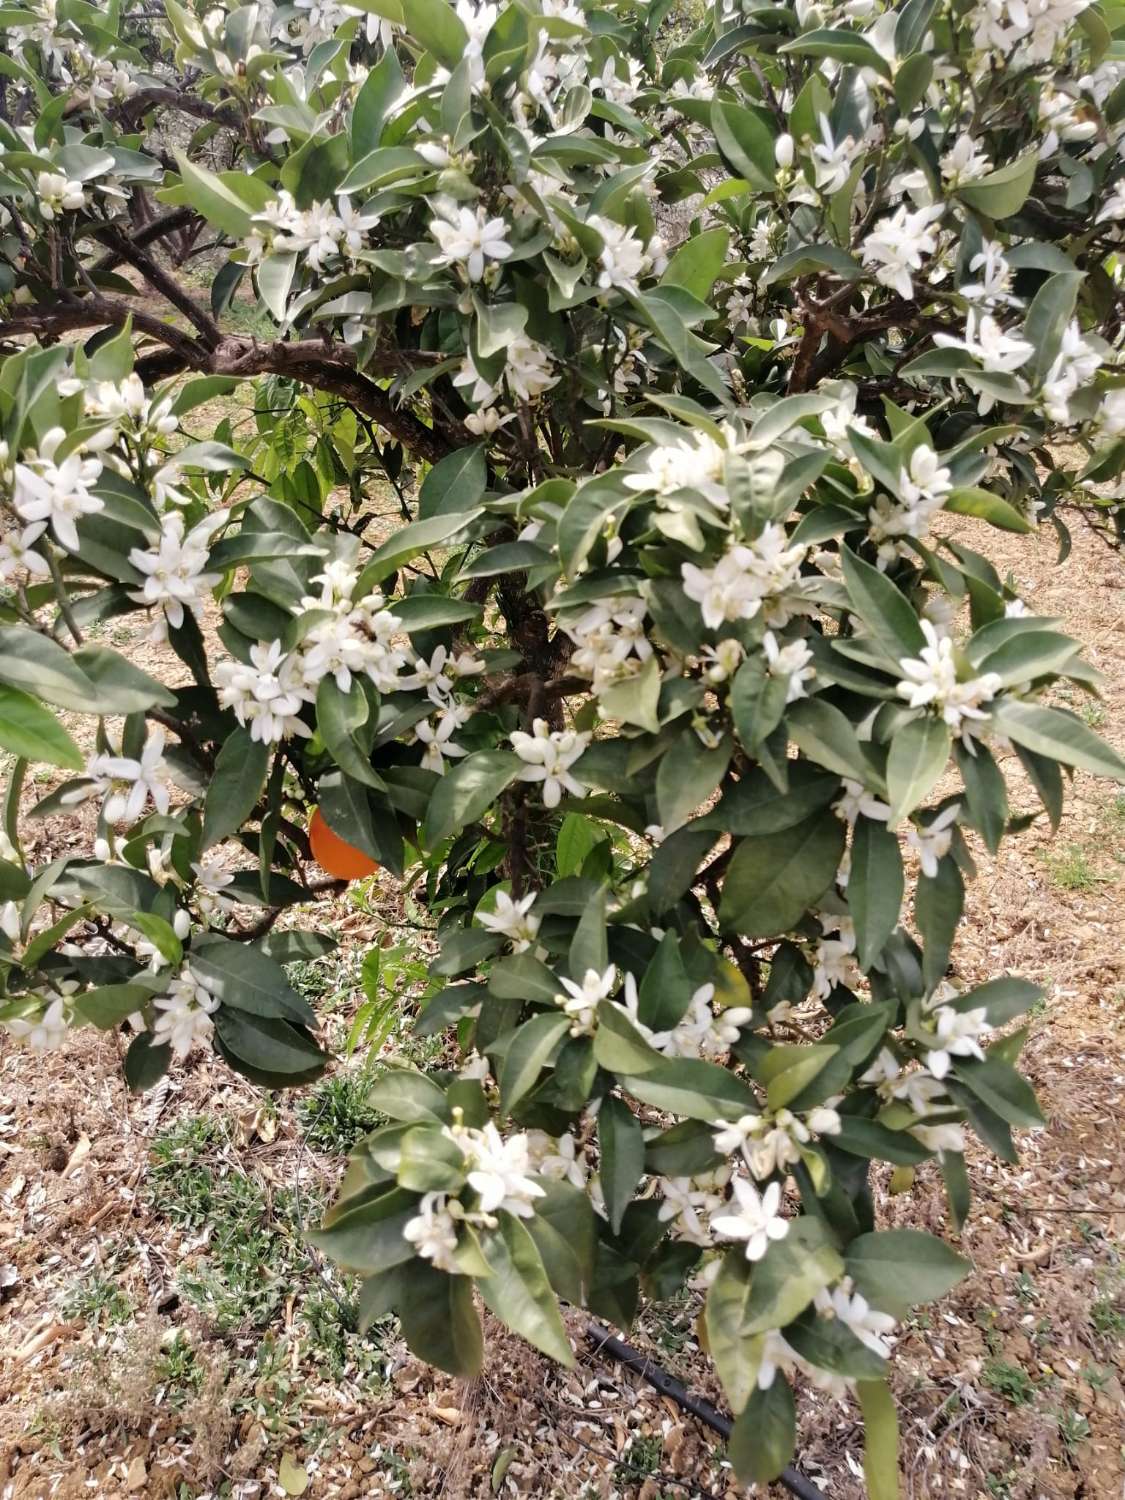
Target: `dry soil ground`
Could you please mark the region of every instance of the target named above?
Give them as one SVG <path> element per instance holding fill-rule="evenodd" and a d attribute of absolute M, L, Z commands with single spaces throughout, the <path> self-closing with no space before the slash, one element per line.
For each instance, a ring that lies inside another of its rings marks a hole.
<path fill-rule="evenodd" d="M 550 1366 L 494 1326 L 483 1378 L 460 1384 L 417 1365 L 388 1324 L 361 1341 L 352 1330 L 352 1287 L 332 1274 L 301 1237 L 336 1178 L 349 1143 L 369 1124 L 362 1097 L 372 1058 L 358 1055 L 301 1099 L 268 1098 L 199 1055 L 149 1098 L 126 1094 L 114 1038 L 86 1031 L 45 1064 L 0 1039 L 0 1266 L 0 1498 L 91 1496 L 310 1496 L 628 1496 L 643 1499 L 740 1494 L 711 1434 L 592 1351 L 572 1320 L 581 1362 L 573 1373 Z M 965 980 L 1017 969 L 1045 987 L 1024 1058 L 1051 1123 L 1021 1140 L 1022 1164 L 1005 1168 L 974 1147 L 970 1164 L 976 1203 L 963 1243 L 979 1269 L 955 1294 L 903 1329 L 895 1365 L 907 1497 L 1019 1500 L 1116 1500 L 1124 1494 L 1125 1172 L 1121 1149 L 1125 1064 L 1125 796 L 1079 775 L 1062 832 L 1052 841 L 1039 821 L 994 860 L 982 855 L 956 968 Z M 1125 565 L 1093 535 L 1078 533 L 1070 561 L 1056 568 L 1052 540 L 986 539 L 1037 613 L 1060 616 L 1108 678 L 1105 700 L 1082 711 L 1114 743 L 1125 743 Z M 362 954 L 379 943 L 392 986 L 409 997 L 423 981 L 426 941 L 391 888 L 375 878 L 321 918 L 343 941 L 340 957 L 310 966 L 301 978 L 340 1043 L 360 1002 Z M 861 1437 L 855 1409 L 801 1395 L 800 1463 L 834 1500 L 861 1500 Z M 695 1387 L 717 1397 L 692 1330 L 697 1307 L 690 1299 L 642 1317 L 633 1340 Z M 937 1170 L 924 1168 L 909 1193 L 880 1196 L 882 1222 L 944 1227 Z M 46 822 L 35 857 L 59 852 L 74 825 Z M 426 1060 L 400 1024 L 383 1045 Z M 1017 784 L 1016 807 L 1033 807 L 1027 785 Z"/>

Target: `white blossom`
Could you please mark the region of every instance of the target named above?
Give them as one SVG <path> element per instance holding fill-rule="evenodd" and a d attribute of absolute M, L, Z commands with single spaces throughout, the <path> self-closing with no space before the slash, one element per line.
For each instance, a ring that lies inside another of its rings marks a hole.
<path fill-rule="evenodd" d="M 164 729 L 157 727 L 151 731 L 138 757 L 102 752 L 89 757 L 84 771 L 89 785 L 66 795 L 64 801 L 73 802 L 95 794 L 103 798 L 102 816 L 108 824 L 134 823 L 142 816 L 150 799 L 159 813 L 167 814 L 170 803 L 170 790 L 164 778 L 167 769 L 163 756 L 165 738 Z"/>
<path fill-rule="evenodd" d="M 919 623 L 927 641 L 918 658 L 900 658 L 899 669 L 903 676 L 896 691 L 914 708 L 933 705 L 954 733 L 960 735 L 968 745 L 969 736 L 978 732 L 976 726 L 989 719 L 985 707 L 1003 687 L 1003 681 L 999 674 L 989 672 L 965 681 L 958 680 L 953 641 L 949 636 L 939 635 L 930 620 L 922 619 Z"/>
<path fill-rule="evenodd" d="M 706 432 L 700 431 L 671 443 L 654 446 L 645 458 L 643 470 L 627 473 L 624 481 L 627 487 L 637 492 L 653 492 L 661 498 L 685 489 L 703 496 L 720 510 L 729 510 L 729 498 L 723 481 L 725 460 L 730 448 L 720 444 Z"/>
<path fill-rule="evenodd" d="M 36 187 L 40 214 L 44 220 L 51 221 L 63 213 L 76 212 L 86 207 L 87 202 L 83 185 L 80 181 L 68 179 L 65 174 L 41 170 L 38 174 Z"/>
<path fill-rule="evenodd" d="M 214 678 L 221 707 L 232 708 L 239 723 L 250 730 L 251 738 L 266 744 L 274 744 L 294 734 L 308 738 L 312 731 L 299 717 L 301 708 L 313 698 L 302 682 L 300 663 L 285 653 L 279 639 L 269 643 L 261 642 L 250 648 L 250 664 L 233 661 L 221 662 L 215 667 Z"/>
<path fill-rule="evenodd" d="M 155 997 L 154 1004 L 156 1015 L 153 1027 L 153 1040 L 156 1045 L 169 1043 L 175 1056 L 182 1059 L 187 1056 L 195 1043 L 208 1037 L 212 1029 L 211 1015 L 218 1009 L 219 1001 L 186 963 L 170 984 L 166 995 Z"/>
<path fill-rule="evenodd" d="M 222 511 L 208 517 L 185 535 L 185 522 L 182 513 L 172 512 L 162 517 L 160 541 L 151 550 L 131 549 L 128 561 L 145 576 L 142 589 L 130 593 L 130 598 L 141 604 L 160 607 L 169 625 L 176 629 L 182 626 L 186 610 L 199 619 L 208 595 L 222 580 L 222 573 L 206 573 L 209 556 L 209 544 L 215 529 L 226 520 Z"/>
<path fill-rule="evenodd" d="M 558 807 L 564 791 L 576 797 L 582 797 L 586 788 L 570 772 L 570 768 L 578 761 L 588 745 L 590 735 L 572 730 L 552 731 L 545 720 L 536 718 L 533 723 L 531 734 L 516 730 L 509 736 L 514 750 L 524 764 L 516 777 L 520 780 L 543 783 L 543 803 L 548 808 Z"/>
<path fill-rule="evenodd" d="M 914 295 L 912 275 L 921 269 L 924 258 L 937 251 L 937 239 L 933 229 L 934 222 L 944 213 L 944 206 L 926 207 L 912 211 L 905 205 L 901 205 L 892 215 L 880 221 L 862 241 L 861 254 L 864 265 L 874 267 L 875 280 L 897 292 L 900 297 L 910 300 Z"/>
<path fill-rule="evenodd" d="M 506 891 L 498 890 L 495 897 L 496 905 L 492 912 L 478 911 L 477 917 L 483 927 L 508 939 L 516 953 L 527 951 L 534 943 L 539 929 L 541 918 L 531 912 L 535 899 L 535 892 L 531 893 L 516 901 Z"/>
<path fill-rule="evenodd" d="M 781 525 L 771 522 L 766 525 L 759 536 L 749 543 L 732 545 L 714 566 L 705 569 L 689 563 L 681 564 L 683 588 L 688 598 L 700 604 L 705 626 L 716 630 L 729 621 L 754 618 L 766 598 L 782 593 L 796 584 L 807 549 L 800 545 L 788 546 L 786 532 Z"/>
<path fill-rule="evenodd" d="M 545 1190 L 533 1180 L 528 1140 L 525 1133 L 502 1138 L 495 1124 L 490 1122 L 481 1129 L 454 1126 L 446 1132 L 459 1146 L 466 1158 L 468 1183 L 478 1195 L 480 1212 L 489 1216 L 501 1210 L 520 1217 L 530 1217 L 534 1212 L 535 1199 L 545 1196 Z"/>
<path fill-rule="evenodd" d="M 711 1227 L 714 1232 L 724 1237 L 745 1241 L 745 1259 L 755 1262 L 764 1256 L 771 1240 L 783 1239 L 789 1230 L 789 1221 L 780 1215 L 781 1186 L 774 1181 L 760 1194 L 749 1178 L 735 1177 L 731 1184 L 738 1209 L 733 1213 L 712 1217 Z"/>
<path fill-rule="evenodd" d="M 960 809 L 960 804 L 953 804 L 921 828 L 910 824 L 906 831 L 906 843 L 919 857 L 923 874 L 930 878 L 936 877 L 940 860 L 948 853 L 952 843 L 953 831 Z"/>
<path fill-rule="evenodd" d="M 933 1012 L 935 1045 L 925 1056 L 925 1066 L 935 1079 L 943 1080 L 949 1072 L 955 1057 L 968 1057 L 985 1060 L 978 1038 L 988 1030 L 987 1012 L 984 1007 L 959 1012 L 949 1005 L 941 1005 Z"/>
<path fill-rule="evenodd" d="M 34 545 L 46 530 L 46 521 L 41 521 L 23 527 L 0 532 L 0 584 L 16 581 L 22 572 L 31 578 L 43 579 L 49 577 L 49 564 L 42 554 L 34 549 Z"/>
<path fill-rule="evenodd" d="M 785 703 L 789 704 L 807 696 L 806 684 L 817 675 L 811 650 L 804 640 L 794 639 L 780 647 L 773 631 L 766 631 L 762 642 L 766 657 L 768 676 L 788 678 Z"/>
<path fill-rule="evenodd" d="M 38 1016 L 16 1017 L 2 1023 L 6 1029 L 15 1039 L 24 1043 L 33 1053 L 42 1054 L 57 1050 L 64 1044 L 69 1026 L 65 999 L 61 996 L 55 996 Z"/>
<path fill-rule="evenodd" d="M 559 981 L 565 992 L 556 995 L 555 1002 L 571 1020 L 571 1036 L 590 1035 L 595 1030 L 598 1007 L 602 1000 L 607 999 L 616 982 L 617 972 L 614 966 L 610 965 L 601 973 L 594 969 L 587 969 L 580 983 L 562 976 Z"/>
<path fill-rule="evenodd" d="M 822 1289 L 815 1295 L 815 1305 L 820 1315 L 836 1318 L 868 1348 L 882 1359 L 890 1358 L 891 1346 L 887 1336 L 892 1333 L 896 1325 L 895 1318 L 870 1306 L 862 1294 L 855 1290 L 850 1278 L 845 1277 L 833 1290 Z"/>
<path fill-rule="evenodd" d="M 72 452 L 56 465 L 54 455 L 66 437 L 63 428 L 52 428 L 43 438 L 37 453 L 27 452 L 24 462 L 15 464 L 13 505 L 20 518 L 26 523 L 47 522 L 59 543 L 70 552 L 78 552 L 80 547 L 76 524 L 83 516 L 97 513 L 104 509 L 104 501 L 89 492 L 102 473 L 102 462 L 95 457 L 84 457 L 80 449 Z"/>
<path fill-rule="evenodd" d="M 511 255 L 512 249 L 507 239 L 508 225 L 499 217 L 489 218 L 481 206 L 474 210 L 448 199 L 441 199 L 435 205 L 438 215 L 430 224 L 430 229 L 441 250 L 437 264 L 457 263 L 462 266 L 470 282 L 479 282 L 483 278 L 487 261 L 503 261 Z"/>
<path fill-rule="evenodd" d="M 413 1245 L 418 1255 L 431 1262 L 435 1269 L 448 1273 L 457 1271 L 454 1257 L 457 1247 L 457 1223 L 448 1210 L 446 1194 L 431 1191 L 424 1194 L 418 1204 L 418 1213 L 405 1224 L 402 1231 L 403 1238 Z"/>

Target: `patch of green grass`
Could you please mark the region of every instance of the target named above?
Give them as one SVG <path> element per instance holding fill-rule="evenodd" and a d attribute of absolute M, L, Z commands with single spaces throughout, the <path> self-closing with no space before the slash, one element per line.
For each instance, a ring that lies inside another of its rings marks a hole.
<path fill-rule="evenodd" d="M 1118 1338 L 1125 1334 L 1125 1311 L 1121 1307 L 1119 1299 L 1110 1295 L 1102 1294 L 1091 1304 L 1089 1317 L 1091 1326 L 1098 1335 L 1107 1338 Z"/>
<path fill-rule="evenodd" d="M 398 1497 L 413 1497 L 415 1493 L 411 1482 L 409 1465 L 405 1458 L 394 1450 L 379 1447 L 372 1451 L 372 1456 L 381 1464 L 382 1476 L 386 1481 L 384 1488 L 386 1493 Z"/>
<path fill-rule="evenodd" d="M 654 1474 L 659 1468 L 663 1455 L 663 1441 L 659 1435 L 635 1434 L 615 1465 L 614 1480 L 618 1485 L 635 1484 L 638 1478 Z"/>
<path fill-rule="evenodd" d="M 69 1319 L 81 1319 L 94 1328 L 108 1328 L 126 1323 L 134 1314 L 133 1302 L 113 1278 L 95 1270 L 72 1285 L 62 1304 L 63 1315 Z"/>
<path fill-rule="evenodd" d="M 1037 1293 L 1035 1289 L 1034 1282 L 1030 1275 L 1025 1271 L 1021 1271 L 1016 1281 L 1015 1286 L 1016 1295 L 1025 1306 L 1029 1306 L 1037 1300 Z"/>
<path fill-rule="evenodd" d="M 1069 1457 L 1073 1458 L 1080 1444 L 1090 1436 L 1090 1428 L 1088 1420 L 1083 1414 L 1072 1408 L 1066 1408 L 1058 1418 L 1059 1435 Z"/>
<path fill-rule="evenodd" d="M 174 1336 L 162 1346 L 156 1367 L 156 1378 L 163 1390 L 163 1397 L 166 1404 L 174 1410 L 181 1409 L 203 1386 L 205 1372 L 191 1343 L 182 1330 L 176 1330 Z"/>
<path fill-rule="evenodd" d="M 1096 701 L 1086 701 L 1079 710 L 1080 716 L 1087 725 L 1095 729 L 1103 727 L 1107 719 L 1106 711 L 1103 705 Z"/>
<path fill-rule="evenodd" d="M 1085 891 L 1094 889 L 1108 878 L 1099 873 L 1091 863 L 1085 851 L 1078 844 L 1071 844 L 1057 852 L 1049 852 L 1044 856 L 1049 879 L 1057 888 L 1068 891 Z"/>
<path fill-rule="evenodd" d="M 1109 816 L 1115 822 L 1121 824 L 1125 824 L 1125 792 L 1120 792 L 1115 795 L 1109 809 Z"/>
<path fill-rule="evenodd" d="M 982 1372 L 982 1380 L 986 1386 L 1018 1407 L 1029 1403 L 1034 1397 L 1036 1388 L 1034 1383 L 1022 1367 L 1006 1360 L 994 1357 L 987 1361 Z"/>
<path fill-rule="evenodd" d="M 299 1101 L 297 1111 L 306 1142 L 311 1149 L 328 1154 L 346 1155 L 362 1137 L 375 1128 L 383 1118 L 366 1103 L 373 1081 L 366 1067 L 341 1072 L 324 1080 Z"/>
<path fill-rule="evenodd" d="M 1094 1365 L 1089 1365 L 1082 1370 L 1082 1377 L 1091 1388 L 1096 1391 L 1102 1391 L 1106 1389 L 1112 1374 L 1112 1370 Z"/>
<path fill-rule="evenodd" d="M 300 1273 L 313 1265 L 304 1242 L 305 1229 L 319 1218 L 320 1202 L 306 1197 L 302 1202 L 288 1188 L 269 1194 L 267 1186 L 227 1159 L 228 1133 L 222 1122 L 206 1115 L 180 1122 L 155 1140 L 144 1194 L 152 1211 L 167 1221 L 192 1230 L 210 1229 L 206 1248 L 180 1268 L 176 1281 L 181 1294 L 205 1312 L 222 1332 L 245 1326 L 264 1327 L 283 1304 Z"/>

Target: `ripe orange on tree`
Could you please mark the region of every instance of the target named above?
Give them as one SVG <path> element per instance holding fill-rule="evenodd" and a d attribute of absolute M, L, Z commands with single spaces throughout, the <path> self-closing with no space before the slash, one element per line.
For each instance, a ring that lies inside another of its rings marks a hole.
<path fill-rule="evenodd" d="M 365 853 L 338 835 L 330 828 L 317 807 L 312 814 L 308 827 L 311 851 L 314 857 L 325 872 L 335 877 L 347 880 L 361 879 L 374 873 L 381 867 Z"/>

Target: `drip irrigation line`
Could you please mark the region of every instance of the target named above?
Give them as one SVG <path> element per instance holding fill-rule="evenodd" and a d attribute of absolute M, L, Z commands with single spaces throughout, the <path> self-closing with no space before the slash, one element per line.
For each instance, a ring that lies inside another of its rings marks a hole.
<path fill-rule="evenodd" d="M 693 1415 L 717 1432 L 725 1439 L 729 1439 L 733 1426 L 732 1420 L 706 1399 L 694 1395 L 679 1381 L 656 1363 L 597 1323 L 591 1322 L 587 1327 L 587 1336 L 600 1353 L 605 1353 L 639 1375 L 659 1392 L 675 1401 L 681 1408 Z M 792 1466 L 787 1466 L 776 1480 L 798 1500 L 828 1500 L 823 1492 Z"/>

